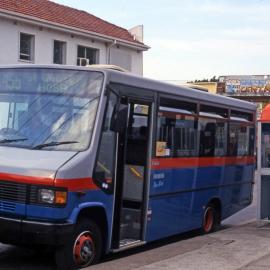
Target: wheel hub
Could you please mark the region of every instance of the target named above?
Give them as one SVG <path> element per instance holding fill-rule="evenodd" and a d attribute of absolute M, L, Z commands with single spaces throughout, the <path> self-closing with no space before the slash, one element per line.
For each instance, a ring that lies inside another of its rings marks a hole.
<path fill-rule="evenodd" d="M 212 229 L 214 221 L 213 210 L 212 208 L 207 208 L 206 213 L 205 211 L 204 221 L 204 225 L 203 223 L 204 229 L 206 232 L 210 232 L 211 228 Z"/>
<path fill-rule="evenodd" d="M 83 232 L 83 233 L 79 235 L 74 244 L 73 252 L 74 260 L 78 266 L 83 267 L 89 266 L 92 262 L 94 258 L 95 254 L 95 251 L 93 241 L 90 232 Z"/>

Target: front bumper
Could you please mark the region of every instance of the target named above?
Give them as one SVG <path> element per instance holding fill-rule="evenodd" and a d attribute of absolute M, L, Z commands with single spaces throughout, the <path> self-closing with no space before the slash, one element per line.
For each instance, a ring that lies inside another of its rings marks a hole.
<path fill-rule="evenodd" d="M 72 233 L 74 228 L 74 224 L 68 223 L 52 223 L 32 221 L 21 219 L 17 219 L 6 217 L 0 217 L 0 242 L 11 244 L 22 244 L 31 245 L 35 244 L 42 245 L 62 245 L 66 243 Z"/>

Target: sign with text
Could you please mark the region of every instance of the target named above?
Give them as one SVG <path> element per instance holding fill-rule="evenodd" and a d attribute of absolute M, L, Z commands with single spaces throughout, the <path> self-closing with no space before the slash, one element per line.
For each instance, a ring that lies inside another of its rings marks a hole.
<path fill-rule="evenodd" d="M 219 81 L 225 84 L 225 92 L 227 95 L 236 96 L 270 96 L 270 75 L 255 75 L 251 76 L 223 76 L 219 77 Z"/>

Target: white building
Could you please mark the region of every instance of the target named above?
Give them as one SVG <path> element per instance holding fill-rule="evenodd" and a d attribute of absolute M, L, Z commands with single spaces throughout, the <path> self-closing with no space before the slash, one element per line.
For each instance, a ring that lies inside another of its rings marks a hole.
<path fill-rule="evenodd" d="M 0 0 L 0 65 L 25 63 L 48 64 L 60 64 L 75 65 L 96 64 L 111 64 L 118 65 L 134 73 L 141 75 L 143 74 L 143 52 L 150 48 L 143 43 L 143 30 L 142 26 L 135 27 L 129 31 L 107 22 L 88 13 L 46 0 Z"/>

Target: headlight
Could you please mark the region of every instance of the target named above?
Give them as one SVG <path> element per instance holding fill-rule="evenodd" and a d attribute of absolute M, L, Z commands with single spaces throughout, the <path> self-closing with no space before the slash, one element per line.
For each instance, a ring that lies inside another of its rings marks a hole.
<path fill-rule="evenodd" d="M 55 195 L 55 194 L 54 190 L 44 189 L 40 189 L 39 192 L 39 200 L 41 203 L 45 203 L 52 204 L 54 203 Z"/>
<path fill-rule="evenodd" d="M 40 203 L 59 205 L 59 206 L 64 205 L 66 204 L 67 200 L 67 193 L 66 191 L 58 190 L 44 189 L 40 189 L 38 194 L 38 198 Z"/>

